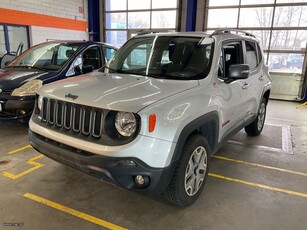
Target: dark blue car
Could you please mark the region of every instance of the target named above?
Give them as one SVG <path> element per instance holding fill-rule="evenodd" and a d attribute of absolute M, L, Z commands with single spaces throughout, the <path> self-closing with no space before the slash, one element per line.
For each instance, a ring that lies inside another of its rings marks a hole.
<path fill-rule="evenodd" d="M 27 121 L 31 114 L 34 107 L 35 93 L 42 85 L 66 78 L 71 77 L 101 69 L 105 64 L 113 55 L 117 48 L 100 42 L 79 41 L 81 42 L 71 41 L 53 41 L 40 44 L 32 47 L 13 60 L 4 68 L 0 70 L 0 120 L 16 120 Z"/>

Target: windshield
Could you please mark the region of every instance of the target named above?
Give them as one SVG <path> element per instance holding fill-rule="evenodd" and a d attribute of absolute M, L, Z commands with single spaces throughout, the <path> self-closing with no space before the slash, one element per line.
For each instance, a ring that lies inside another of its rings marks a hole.
<path fill-rule="evenodd" d="M 50 43 L 46 43 L 33 47 L 14 59 L 8 66 L 10 68 L 17 67 L 32 68 L 55 71 L 59 70 L 69 59 L 75 52 L 79 48 L 78 44 L 51 43 Z"/>
<path fill-rule="evenodd" d="M 213 43 L 207 44 L 201 44 L 202 37 L 187 37 L 165 36 L 155 36 L 157 37 L 139 38 L 134 38 L 128 41 L 115 55 L 109 65 L 109 72 L 125 73 L 159 78 L 174 79 L 185 79 L 189 80 L 194 79 L 200 79 L 206 77 L 210 70 L 213 51 Z"/>

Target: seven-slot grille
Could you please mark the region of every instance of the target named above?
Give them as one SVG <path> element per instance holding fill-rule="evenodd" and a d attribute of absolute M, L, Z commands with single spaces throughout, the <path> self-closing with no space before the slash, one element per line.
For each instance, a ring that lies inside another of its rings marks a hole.
<path fill-rule="evenodd" d="M 86 136 L 91 136 L 96 138 L 100 138 L 103 132 L 104 115 L 102 111 L 98 109 L 86 106 L 82 106 L 66 102 L 58 101 L 53 99 L 43 98 L 42 108 L 40 114 L 41 121 L 55 127 L 76 133 L 77 134 L 82 134 Z"/>

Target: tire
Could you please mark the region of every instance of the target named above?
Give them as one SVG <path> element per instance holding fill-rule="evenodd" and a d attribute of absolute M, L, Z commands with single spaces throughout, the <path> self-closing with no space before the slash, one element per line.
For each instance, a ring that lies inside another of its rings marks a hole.
<path fill-rule="evenodd" d="M 206 182 L 208 176 L 209 164 L 210 148 L 208 142 L 203 136 L 199 135 L 193 135 L 187 139 L 182 151 L 179 161 L 172 178 L 170 183 L 168 187 L 164 193 L 165 198 L 174 204 L 180 206 L 188 206 L 192 204 L 197 200 L 201 193 L 203 189 Z"/>
<path fill-rule="evenodd" d="M 264 126 L 266 114 L 266 107 L 267 103 L 265 98 L 263 98 L 261 102 L 257 117 L 256 118 L 251 124 L 245 127 L 245 132 L 250 136 L 259 136 L 262 131 Z"/>

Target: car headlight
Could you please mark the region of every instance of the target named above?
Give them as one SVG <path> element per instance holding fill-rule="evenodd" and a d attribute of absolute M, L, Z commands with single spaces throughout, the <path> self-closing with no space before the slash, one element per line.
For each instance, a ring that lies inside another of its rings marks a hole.
<path fill-rule="evenodd" d="M 136 118 L 133 113 L 127 112 L 118 112 L 115 117 L 115 127 L 118 132 L 119 133 L 123 136 L 125 137 L 129 137 L 133 135 L 135 132 L 137 127 L 137 123 Z"/>
<path fill-rule="evenodd" d="M 15 89 L 12 93 L 11 95 L 14 96 L 33 96 L 35 95 L 37 90 L 42 87 L 42 81 L 40 80 L 31 80 L 29 81 L 20 87 Z"/>

